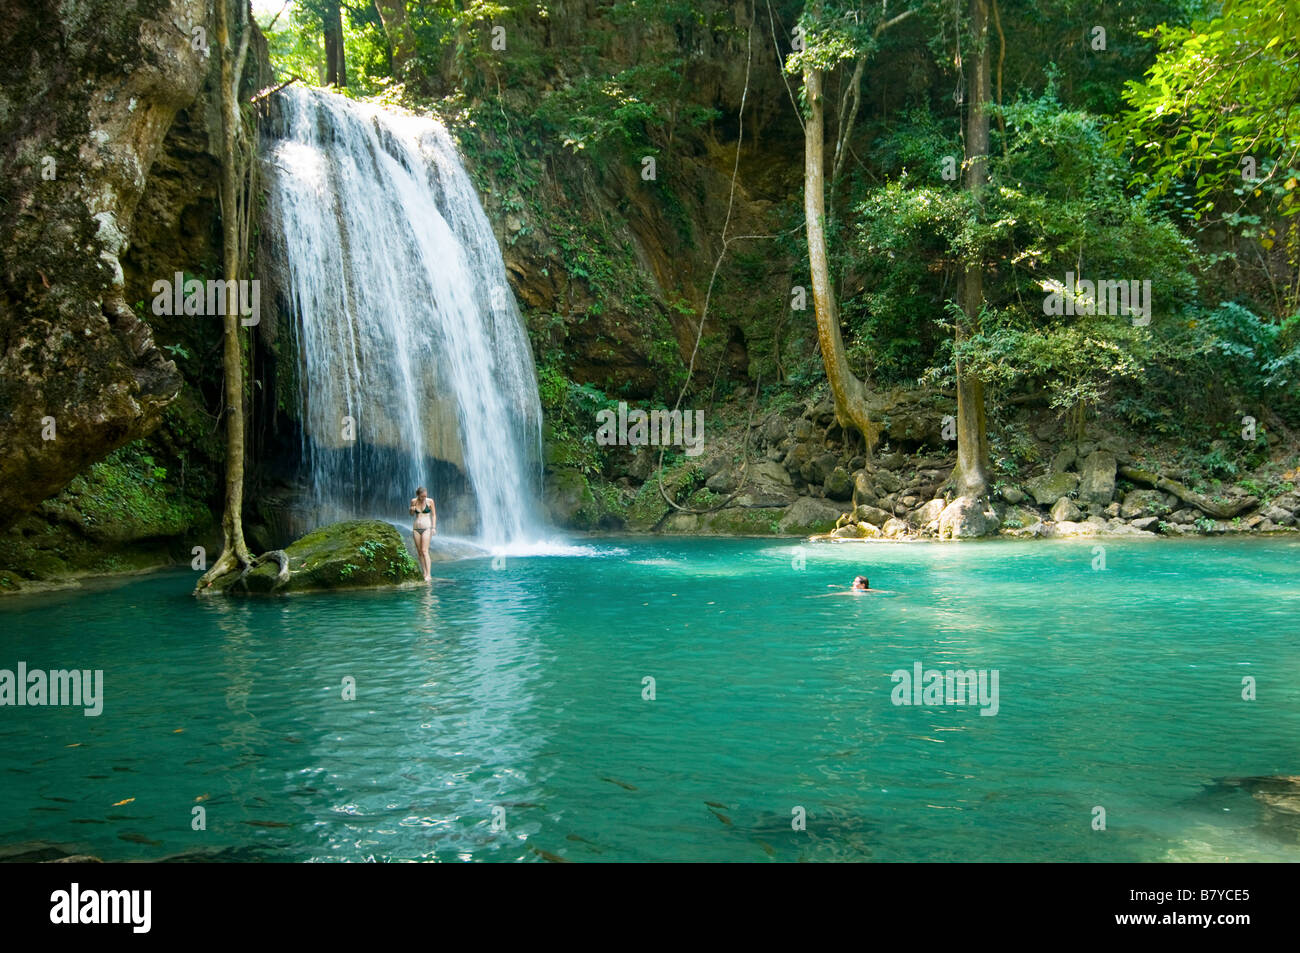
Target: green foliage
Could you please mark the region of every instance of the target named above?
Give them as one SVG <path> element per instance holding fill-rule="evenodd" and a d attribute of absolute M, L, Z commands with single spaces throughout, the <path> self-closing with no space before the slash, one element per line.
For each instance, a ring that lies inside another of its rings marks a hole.
<path fill-rule="evenodd" d="M 1241 206 L 1258 197 L 1282 216 L 1300 212 L 1296 167 L 1300 165 L 1300 103 L 1295 94 L 1295 63 L 1300 54 L 1300 33 L 1294 28 L 1300 7 L 1296 0 L 1227 0 L 1214 18 L 1198 20 L 1187 27 L 1171 26 L 1150 33 L 1160 39 L 1160 54 L 1141 82 L 1129 82 L 1124 97 L 1130 108 L 1115 133 L 1132 146 L 1143 178 L 1155 194 L 1180 198 L 1180 211 L 1196 223 L 1209 219 L 1232 185 Z M 1244 157 L 1254 156 L 1260 181 L 1242 188 Z"/>
<path fill-rule="evenodd" d="M 178 535 L 193 526 L 206 524 L 211 518 L 206 506 L 167 482 L 168 469 L 157 464 L 154 457 L 146 451 L 144 442 L 138 441 L 115 451 L 72 480 L 64 491 L 43 505 L 51 514 L 101 537 L 128 539 Z"/>
<path fill-rule="evenodd" d="M 281 80 L 295 74 L 310 83 L 323 83 L 325 78 L 325 62 L 323 20 L 327 0 L 300 0 L 275 19 L 274 26 L 267 31 L 275 12 L 263 17 L 260 24 L 266 37 L 271 62 Z M 392 65 L 387 38 L 373 2 L 340 2 L 348 86 L 342 91 L 355 96 L 367 96 L 382 92 L 392 81 Z"/>
<path fill-rule="evenodd" d="M 1196 285 L 1187 269 L 1189 245 L 1143 201 L 1126 194 L 1122 169 L 1110 151 L 1099 118 L 1062 106 L 1051 83 L 1041 96 L 1019 99 L 1003 110 L 1007 133 L 990 162 L 990 184 L 978 209 L 967 192 L 949 184 L 934 184 L 944 144 L 928 111 L 912 112 L 913 125 L 891 136 L 890 154 L 920 162 L 916 179 L 909 170 L 871 192 L 856 206 L 857 231 L 849 251 L 852 268 L 867 290 L 846 300 L 844 310 L 858 342 L 848 350 L 852 360 L 877 380 L 898 381 L 925 376 L 936 381 L 950 381 L 957 356 L 977 375 L 1003 390 L 1047 387 L 1051 405 L 1063 413 L 1100 405 L 1117 381 L 1142 381 L 1146 361 L 1161 339 L 1122 316 L 1044 314 L 1045 295 L 1072 271 L 1078 277 L 1150 280 L 1154 291 L 1153 322 L 1168 322 L 1195 297 Z M 985 269 L 985 313 L 954 347 L 952 331 L 967 321 L 950 299 L 952 284 L 970 261 Z"/>

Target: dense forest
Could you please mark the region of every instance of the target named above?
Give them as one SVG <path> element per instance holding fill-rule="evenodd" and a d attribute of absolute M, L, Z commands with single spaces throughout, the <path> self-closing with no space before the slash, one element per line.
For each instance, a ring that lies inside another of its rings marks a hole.
<path fill-rule="evenodd" d="M 234 78 L 216 79 L 219 50 L 188 66 L 189 97 L 174 96 L 129 226 L 119 215 L 120 334 L 148 343 L 160 397 L 6 493 L 1 586 L 11 588 L 76 569 L 127 568 L 186 556 L 192 536 L 213 532 L 230 480 L 223 407 L 242 405 L 247 423 L 244 521 L 258 551 L 284 544 L 299 436 L 286 300 L 230 354 L 246 381 L 223 375 L 221 328 L 149 311 L 149 285 L 159 274 L 275 276 L 266 269 L 257 151 L 274 129 L 275 99 L 286 86 L 318 86 L 397 110 L 439 117 L 456 138 L 491 222 L 531 339 L 544 418 L 545 506 L 554 524 L 575 529 L 760 534 L 918 535 L 1083 534 L 1137 521 L 1141 531 L 1182 534 L 1294 528 L 1300 421 L 1300 66 L 1295 1 L 1086 3 L 1069 0 L 884 3 L 628 0 L 543 3 L 270 1 L 224 6 Z M 23 216 L 49 184 L 28 172 L 5 201 L 9 417 L 36 412 L 17 379 L 43 373 L 18 344 L 23 318 L 51 273 Z M 603 445 L 596 417 L 623 405 L 703 411 L 704 452 Z M 5 156 L 11 167 L 63 159 L 10 112 L 9 126 L 28 137 Z M 217 91 L 233 87 L 247 130 L 222 146 Z M 5 79 L 11 106 L 36 103 L 51 84 L 40 72 Z M 248 179 L 217 185 L 238 144 Z M 109 499 L 112 511 L 86 525 L 78 500 Z M 13 457 L 30 465 L 46 449 L 24 436 Z M 222 235 L 224 208 L 243 218 L 241 236 Z M 17 38 L 8 61 L 28 68 Z"/>
<path fill-rule="evenodd" d="M 185 870 L 265 862 L 1087 862 L 1064 884 L 1038 869 L 960 897 L 975 915 L 1025 923 L 1024 910 L 1079 925 L 1266 926 L 1276 892 L 1252 883 L 1155 890 L 1120 864 L 1300 860 L 1300 586 L 1300 0 L 0 0 L 0 765 L 0 862 L 156 862 L 160 931 L 194 920 Z M 53 924 L 123 918 L 150 932 L 150 890 L 94 890 L 56 866 L 26 913 Z M 299 880 L 274 870 L 285 904 Z M 217 915 L 243 929 L 237 903 Z"/>

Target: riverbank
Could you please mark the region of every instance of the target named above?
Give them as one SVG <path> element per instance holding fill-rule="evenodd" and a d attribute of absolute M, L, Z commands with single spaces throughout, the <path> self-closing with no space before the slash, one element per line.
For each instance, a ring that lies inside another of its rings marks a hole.
<path fill-rule="evenodd" d="M 580 443 L 548 448 L 546 503 L 556 525 L 579 529 L 699 535 L 834 535 L 838 538 L 919 539 L 937 537 L 945 527 L 944 512 L 957 496 L 948 484 L 957 456 L 944 425 L 956 403 L 942 392 L 922 390 L 896 394 L 879 446 L 868 459 L 856 434 L 844 433 L 825 394 L 814 393 L 799 403 L 783 395 L 754 405 L 749 389 L 741 387 L 709 409 L 701 452 L 692 458 L 679 447 L 605 447 L 598 456 L 583 456 Z M 1025 404 L 990 430 L 990 491 L 974 534 L 1051 538 L 1148 534 L 1171 536 L 1290 532 L 1300 527 L 1300 443 L 1283 425 L 1256 428 L 1250 440 L 1194 434 L 1155 435 L 1113 419 L 1093 421 L 1071 436 L 1054 411 Z"/>

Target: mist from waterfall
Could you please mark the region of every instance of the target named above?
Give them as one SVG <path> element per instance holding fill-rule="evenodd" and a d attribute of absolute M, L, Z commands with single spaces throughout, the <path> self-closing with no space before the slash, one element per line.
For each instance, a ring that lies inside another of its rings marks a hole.
<path fill-rule="evenodd" d="M 540 472 L 541 414 L 531 348 L 506 277 L 499 246 L 450 135 L 440 122 L 351 101 L 335 94 L 292 86 L 276 94 L 273 124 L 263 152 L 269 181 L 270 270 L 275 272 L 297 334 L 303 477 L 321 520 L 373 516 L 404 521 L 416 486 L 426 485 L 439 508 L 440 532 L 446 524 L 477 525 L 480 541 L 497 546 L 537 538 L 534 516 Z M 471 493 L 476 514 L 455 512 L 470 506 Z"/>

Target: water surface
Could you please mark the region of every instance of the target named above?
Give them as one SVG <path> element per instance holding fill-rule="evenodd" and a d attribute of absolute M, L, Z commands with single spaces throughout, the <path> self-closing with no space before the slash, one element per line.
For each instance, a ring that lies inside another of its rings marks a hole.
<path fill-rule="evenodd" d="M 0 708 L 0 845 L 43 840 L 111 859 L 146 859 L 195 852 L 231 859 L 328 860 L 582 860 L 656 861 L 880 860 L 1300 860 L 1298 825 L 1239 790 L 1212 787 L 1219 778 L 1300 773 L 1300 541 L 1272 540 L 1106 541 L 1104 571 L 1095 570 L 1097 541 L 812 546 L 773 540 L 600 539 L 566 557 L 528 556 L 437 565 L 434 588 L 240 601 L 193 599 L 194 573 L 168 572 L 119 585 L 0 602 L 0 667 L 104 669 L 105 709 L 97 719 L 72 708 Z M 892 705 L 892 671 L 924 667 L 999 671 L 999 713 L 989 718 L 977 707 Z M 887 595 L 825 596 L 862 571 Z M 1256 679 L 1257 701 L 1242 700 L 1243 676 Z M 206 808 L 206 830 L 192 830 L 193 806 Z M 1106 810 L 1106 831 L 1092 830 L 1095 807 Z M 344 678 L 356 679 L 356 700 L 343 700 Z M 791 829 L 797 808 L 806 812 L 806 831 Z"/>

